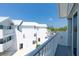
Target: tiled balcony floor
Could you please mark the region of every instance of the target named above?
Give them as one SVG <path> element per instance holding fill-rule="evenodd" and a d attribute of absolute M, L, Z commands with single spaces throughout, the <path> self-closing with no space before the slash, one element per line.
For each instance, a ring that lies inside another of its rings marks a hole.
<path fill-rule="evenodd" d="M 58 45 L 55 55 L 56 56 L 71 56 L 71 48 L 67 46 L 59 45 Z"/>

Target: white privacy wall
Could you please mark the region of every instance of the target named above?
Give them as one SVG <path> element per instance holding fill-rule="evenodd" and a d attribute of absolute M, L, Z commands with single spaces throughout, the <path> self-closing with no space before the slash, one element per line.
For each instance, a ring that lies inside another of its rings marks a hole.
<path fill-rule="evenodd" d="M 64 32 L 58 32 L 59 36 L 58 40 L 60 41 L 58 43 L 61 45 L 68 46 L 68 32 L 66 31 L 67 32 L 62 31 Z"/>
<path fill-rule="evenodd" d="M 54 57 L 55 54 L 57 49 L 58 45 L 68 46 L 68 37 L 67 37 L 67 32 L 57 32 L 56 36 L 53 38 L 51 43 L 52 44 L 52 47 L 49 48 L 51 50 L 47 53 L 47 55 L 50 55 L 50 56 L 53 55 Z M 61 37 L 62 36 L 62 38 Z M 51 45 L 50 45 L 51 46 Z M 50 48 L 51 48 L 51 49 Z M 51 52 L 52 51 L 52 52 Z"/>
<path fill-rule="evenodd" d="M 61 32 L 57 32 L 56 36 L 52 39 L 52 46 L 51 49 L 49 48 L 50 49 L 50 53 L 48 55 L 55 55 L 55 52 L 56 52 L 58 45 L 68 46 L 68 36 L 67 36 L 67 32 L 64 31 L 63 32 L 61 31 Z M 53 51 L 52 53 L 51 51 Z M 62 37 L 61 36 L 62 36 Z M 51 46 L 51 45 L 50 46 Z M 52 49 L 52 50 L 51 49 Z"/>

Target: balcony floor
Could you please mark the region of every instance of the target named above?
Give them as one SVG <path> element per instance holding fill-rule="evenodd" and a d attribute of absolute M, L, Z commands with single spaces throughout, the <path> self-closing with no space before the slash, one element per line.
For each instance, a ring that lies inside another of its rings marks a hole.
<path fill-rule="evenodd" d="M 55 55 L 56 56 L 71 56 L 71 48 L 67 46 L 59 45 L 58 45 Z"/>

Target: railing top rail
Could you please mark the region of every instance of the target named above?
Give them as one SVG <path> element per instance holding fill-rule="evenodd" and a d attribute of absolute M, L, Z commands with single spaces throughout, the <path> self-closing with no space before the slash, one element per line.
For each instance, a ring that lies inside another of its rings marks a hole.
<path fill-rule="evenodd" d="M 26 55 L 27 56 L 35 56 L 39 51 L 40 53 L 40 50 L 44 48 L 53 38 L 57 35 L 57 33 L 54 35 L 45 42 L 40 46 L 31 52 Z"/>

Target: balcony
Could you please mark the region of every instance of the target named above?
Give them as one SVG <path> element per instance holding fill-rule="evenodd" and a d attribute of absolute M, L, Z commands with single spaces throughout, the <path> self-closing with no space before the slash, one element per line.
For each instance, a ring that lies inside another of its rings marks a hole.
<path fill-rule="evenodd" d="M 0 39 L 0 53 L 5 51 L 6 50 L 10 47 L 11 47 L 12 43 L 13 43 L 14 39 L 8 37 L 6 41 L 6 39 L 4 40 L 5 39 Z"/>
<path fill-rule="evenodd" d="M 38 48 L 27 54 L 24 56 L 70 56 L 71 54 L 71 48 L 72 47 L 68 46 L 68 41 L 67 32 L 58 32 L 54 35 L 50 36 L 50 38 L 40 46 Z"/>

